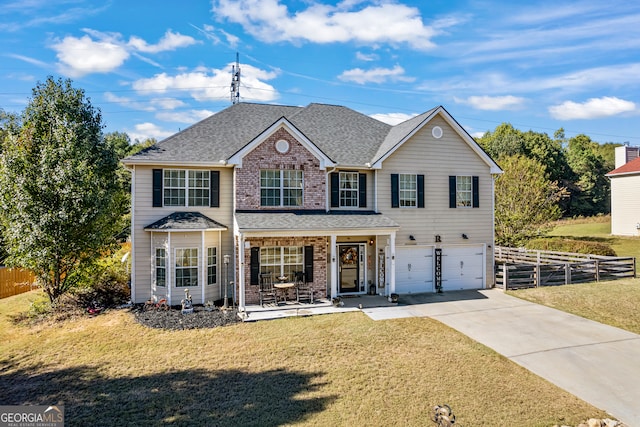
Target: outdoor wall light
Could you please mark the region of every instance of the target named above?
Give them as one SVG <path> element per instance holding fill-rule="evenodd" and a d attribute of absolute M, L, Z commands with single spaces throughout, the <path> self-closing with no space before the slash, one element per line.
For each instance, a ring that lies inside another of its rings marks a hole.
<path fill-rule="evenodd" d="M 463 233 L 462 236 L 462 238 L 466 240 L 467 238 L 468 240 L 468 236 L 467 235 Z"/>
<path fill-rule="evenodd" d="M 371 247 L 374 243 L 374 240 L 372 239 L 369 240 L 369 244 Z"/>
<path fill-rule="evenodd" d="M 414 236 L 413 235 L 409 235 L 409 240 L 414 241 L 416 240 Z"/>

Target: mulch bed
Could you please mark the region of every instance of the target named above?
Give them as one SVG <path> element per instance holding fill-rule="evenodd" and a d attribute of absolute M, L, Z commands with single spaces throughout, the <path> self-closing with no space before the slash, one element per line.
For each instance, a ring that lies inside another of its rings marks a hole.
<path fill-rule="evenodd" d="M 217 307 L 210 311 L 205 310 L 204 306 L 194 306 L 194 313 L 184 314 L 183 315 L 180 308 L 171 308 L 168 310 L 144 310 L 142 305 L 132 307 L 135 319 L 138 323 L 151 328 L 173 330 L 196 329 L 220 327 L 235 324 L 241 321 L 238 316 L 237 310 L 232 308 L 225 311 Z"/>

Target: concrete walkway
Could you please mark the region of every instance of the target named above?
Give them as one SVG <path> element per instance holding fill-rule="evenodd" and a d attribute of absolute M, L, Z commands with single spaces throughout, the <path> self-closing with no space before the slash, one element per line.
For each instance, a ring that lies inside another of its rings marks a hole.
<path fill-rule="evenodd" d="M 431 317 L 483 344 L 574 395 L 609 413 L 614 417 L 631 427 L 640 426 L 640 335 L 506 295 L 500 290 L 450 292 L 441 294 L 402 295 L 398 306 L 365 308 L 361 310 L 374 320 L 410 317 Z"/>

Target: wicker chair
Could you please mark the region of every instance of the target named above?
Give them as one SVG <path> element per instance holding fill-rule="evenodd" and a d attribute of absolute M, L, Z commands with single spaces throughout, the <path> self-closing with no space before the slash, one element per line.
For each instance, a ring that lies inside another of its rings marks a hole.
<path fill-rule="evenodd" d="M 278 301 L 277 294 L 276 290 L 273 285 L 273 277 L 272 273 L 261 273 L 260 277 L 259 302 L 262 307 L 266 303 L 274 303 L 277 305 Z"/>
<path fill-rule="evenodd" d="M 298 303 L 302 301 L 308 301 L 311 305 L 313 302 L 313 291 L 312 284 L 305 281 L 305 276 L 303 272 L 295 272 L 296 291 Z"/>

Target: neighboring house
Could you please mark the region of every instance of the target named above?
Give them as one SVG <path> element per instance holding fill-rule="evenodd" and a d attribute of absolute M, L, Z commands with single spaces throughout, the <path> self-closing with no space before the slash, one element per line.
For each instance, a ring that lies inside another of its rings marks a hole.
<path fill-rule="evenodd" d="M 625 146 L 616 147 L 615 152 L 616 157 L 615 162 L 616 168 L 605 176 L 610 177 L 611 193 L 611 234 L 615 235 L 632 236 L 640 236 L 640 230 L 640 189 L 640 147 L 631 147 Z"/>
<path fill-rule="evenodd" d="M 258 304 L 259 276 L 265 272 L 292 277 L 295 271 L 304 272 L 305 281 L 312 284 L 317 298 L 344 295 L 434 292 L 439 284 L 445 290 L 488 288 L 493 285 L 494 205 L 494 178 L 503 171 L 494 162 L 441 106 L 393 127 L 345 107 L 317 103 L 302 107 L 238 103 L 122 161 L 132 172 L 132 300 L 139 303 L 152 298 L 168 297 L 171 304 L 178 304 L 188 288 L 195 304 L 218 299 L 223 295 L 223 283 L 234 282 L 233 292 L 241 310 L 248 304 Z"/>

